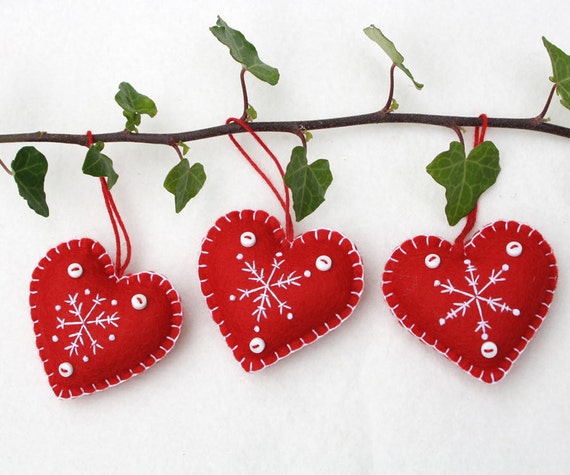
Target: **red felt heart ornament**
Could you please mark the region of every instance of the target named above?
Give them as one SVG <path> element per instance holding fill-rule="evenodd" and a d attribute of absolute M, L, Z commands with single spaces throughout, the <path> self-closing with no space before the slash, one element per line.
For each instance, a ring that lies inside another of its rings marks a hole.
<path fill-rule="evenodd" d="M 486 383 L 494 383 L 503 378 L 521 354 L 544 320 L 553 296 L 557 281 L 557 268 L 554 255 L 549 245 L 537 231 L 526 225 L 514 222 L 499 221 L 485 227 L 463 246 L 455 247 L 449 242 L 434 236 L 419 236 L 405 242 L 392 254 L 385 267 L 382 287 L 386 301 L 402 325 L 423 342 L 433 347 L 470 374 Z"/>
<path fill-rule="evenodd" d="M 303 234 L 290 242 L 277 219 L 262 211 L 245 210 L 232 212 L 220 218 L 210 230 L 203 242 L 199 262 L 199 273 L 202 291 L 213 316 L 236 359 L 246 371 L 251 372 L 262 369 L 319 338 L 337 327 L 350 316 L 359 301 L 363 287 L 363 271 L 361 259 L 353 243 L 343 235 L 335 231 L 320 229 Z"/>
<path fill-rule="evenodd" d="M 117 277 L 110 257 L 98 242 L 86 238 L 63 243 L 49 251 L 33 272 L 30 287 L 30 305 L 37 346 L 53 391 L 60 398 L 73 398 L 108 388 L 143 372 L 164 357 L 173 347 L 179 335 L 183 317 L 178 294 L 166 278 L 153 272 L 145 272 Z"/>

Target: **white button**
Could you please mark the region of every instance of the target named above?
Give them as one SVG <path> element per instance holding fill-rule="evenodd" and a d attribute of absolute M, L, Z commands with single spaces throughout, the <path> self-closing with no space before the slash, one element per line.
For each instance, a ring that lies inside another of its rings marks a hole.
<path fill-rule="evenodd" d="M 243 247 L 249 248 L 253 247 L 256 243 L 256 237 L 254 233 L 250 232 L 244 232 L 240 237 L 240 242 Z"/>
<path fill-rule="evenodd" d="M 264 351 L 266 345 L 264 340 L 262 338 L 256 337 L 250 341 L 250 342 L 249 346 L 251 351 L 254 353 L 258 354 Z"/>
<path fill-rule="evenodd" d="M 73 374 L 74 370 L 73 366 L 69 362 L 65 362 L 60 364 L 58 370 L 61 376 L 66 378 L 71 376 Z"/>
<path fill-rule="evenodd" d="M 516 241 L 512 241 L 507 244 L 506 249 L 507 254 L 512 257 L 518 257 L 522 254 L 523 248 L 521 244 Z"/>
<path fill-rule="evenodd" d="M 68 275 L 72 278 L 76 279 L 82 276 L 83 272 L 83 270 L 82 266 L 78 263 L 73 263 L 69 265 L 67 269 Z"/>
<path fill-rule="evenodd" d="M 497 345 L 491 341 L 485 341 L 481 346 L 481 353 L 485 358 L 490 359 L 494 358 L 497 355 L 498 351 Z"/>
<path fill-rule="evenodd" d="M 321 255 L 316 259 L 315 264 L 316 268 L 320 271 L 325 272 L 330 270 L 332 266 L 332 260 L 329 256 L 325 255 Z"/>
<path fill-rule="evenodd" d="M 424 261 L 426 266 L 430 269 L 435 269 L 439 267 L 441 263 L 441 258 L 436 254 L 430 254 L 426 256 L 425 261 Z"/>
<path fill-rule="evenodd" d="M 147 299 L 145 295 L 141 294 L 137 294 L 132 297 L 131 302 L 132 305 L 135 310 L 142 310 L 146 308 L 147 306 Z"/>

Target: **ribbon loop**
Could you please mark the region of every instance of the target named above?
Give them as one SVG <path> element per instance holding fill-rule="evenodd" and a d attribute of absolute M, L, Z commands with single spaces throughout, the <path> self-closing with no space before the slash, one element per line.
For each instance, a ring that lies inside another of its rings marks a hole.
<path fill-rule="evenodd" d="M 473 228 L 475 226 L 477 214 L 477 203 L 474 208 L 467 216 L 465 227 L 454 242 L 454 248 L 463 251 L 464 247 L 464 243 L 466 238 Z M 488 124 L 488 117 L 484 114 L 480 114 L 481 122 L 481 126 L 475 127 L 474 136 L 474 147 L 476 147 L 482 143 L 483 143 Z"/>
<path fill-rule="evenodd" d="M 118 278 L 123 276 L 130 262 L 132 248 L 130 238 L 124 223 L 111 193 L 108 187 L 107 181 L 104 177 L 100 177 L 100 183 L 105 203 L 112 227 L 115 238 L 116 251 L 115 262 L 115 272 Z M 93 135 L 91 131 L 87 131 L 86 135 L 87 141 L 87 147 L 90 148 L 93 144 Z M 122 248 L 121 237 L 124 238 L 126 250 L 124 262 L 121 262 L 122 258 Z"/>
<path fill-rule="evenodd" d="M 260 168 L 251 157 L 239 143 L 231 133 L 227 135 L 237 149 L 265 182 L 274 194 L 285 213 L 285 218 L 286 222 L 285 229 L 287 239 L 291 242 L 294 237 L 294 231 L 293 222 L 290 209 L 290 191 L 285 182 L 285 173 L 281 164 L 275 155 L 267 145 L 251 127 L 243 120 L 235 118 L 229 118 L 225 124 L 236 123 L 252 136 L 272 160 L 276 167 L 283 183 L 283 197 L 268 176 Z"/>

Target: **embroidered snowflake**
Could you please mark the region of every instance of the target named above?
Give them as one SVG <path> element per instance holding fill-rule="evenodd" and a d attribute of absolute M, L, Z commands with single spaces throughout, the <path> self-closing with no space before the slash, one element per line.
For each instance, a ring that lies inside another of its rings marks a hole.
<path fill-rule="evenodd" d="M 491 358 L 497 355 L 498 348 L 493 342 L 487 341 L 489 337 L 488 331 L 492 328 L 485 314 L 486 309 L 492 312 L 509 313 L 516 317 L 520 315 L 520 310 L 509 306 L 502 297 L 491 296 L 494 285 L 507 280 L 506 275 L 510 267 L 505 263 L 498 269 L 493 269 L 485 282 L 481 282 L 481 276 L 470 260 L 466 258 L 464 262 L 466 266 L 465 285 L 455 285 L 449 278 L 445 283 L 435 280 L 434 285 L 441 288 L 441 293 L 456 296 L 458 300 L 454 303 L 445 316 L 439 319 L 440 325 L 444 325 L 450 320 L 465 316 L 468 309 L 475 308 L 479 318 L 474 331 L 481 334 L 481 339 L 485 341 L 480 349 L 484 357 Z"/>
<path fill-rule="evenodd" d="M 298 274 L 294 271 L 287 275 L 281 271 L 281 267 L 286 260 L 281 259 L 282 254 L 277 252 L 269 269 L 261 268 L 256 265 L 255 261 L 249 262 L 245 261 L 242 270 L 249 275 L 248 280 L 254 284 L 250 288 L 244 289 L 238 288 L 238 292 L 240 293 L 239 300 L 242 300 L 251 298 L 257 305 L 251 314 L 259 322 L 262 318 L 266 320 L 269 311 L 273 308 L 277 308 L 280 316 L 286 311 L 290 311 L 291 307 L 287 303 L 282 293 L 292 286 L 301 286 L 299 281 L 303 276 Z M 292 319 L 292 313 L 288 312 L 287 317 Z"/>
<path fill-rule="evenodd" d="M 118 328 L 119 315 L 116 312 L 108 314 L 106 310 L 101 308 L 103 302 L 108 300 L 98 294 L 94 297 L 90 297 L 90 292 L 86 289 L 84 301 L 78 292 L 73 295 L 69 294 L 67 299 L 63 302 L 67 305 L 67 312 L 70 317 L 56 317 L 58 322 L 57 329 L 72 332 L 67 334 L 70 344 L 64 348 L 69 352 L 69 356 L 78 355 L 81 349 L 86 353 L 90 351 L 94 355 L 103 348 L 102 344 L 95 338 L 93 330 L 98 327 L 103 330 L 107 330 L 112 327 Z M 114 337 L 112 334 L 107 337 L 112 341 Z M 117 301 L 113 300 L 110 305 L 116 305 Z M 61 310 L 61 306 L 57 305 L 56 310 Z M 88 357 L 84 356 L 84 360 Z"/>

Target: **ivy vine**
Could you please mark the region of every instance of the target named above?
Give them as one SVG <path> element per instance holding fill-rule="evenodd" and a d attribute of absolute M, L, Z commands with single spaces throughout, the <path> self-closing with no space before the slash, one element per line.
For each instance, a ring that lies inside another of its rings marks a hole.
<path fill-rule="evenodd" d="M 442 115 L 396 113 L 398 102 L 394 99 L 395 73 L 397 69 L 410 79 L 419 91 L 423 87 L 404 64 L 404 57 L 380 29 L 373 25 L 364 28 L 364 34 L 384 51 L 392 62 L 389 70 L 390 84 L 385 105 L 377 111 L 351 116 L 305 121 L 256 122 L 257 112 L 249 100 L 246 83 L 248 74 L 273 86 L 279 84 L 280 70 L 262 61 L 255 46 L 239 31 L 230 27 L 222 18 L 218 17 L 215 25 L 210 28 L 211 33 L 228 49 L 232 58 L 240 64 L 239 78 L 243 97 L 242 121 L 247 121 L 253 131 L 291 133 L 299 138 L 301 145 L 293 148 L 285 175 L 285 184 L 291 190 L 296 220 L 301 220 L 316 210 L 325 201 L 325 193 L 334 179 L 327 159 L 319 159 L 309 163 L 308 144 L 316 130 L 369 124 L 400 123 L 428 124 L 451 128 L 457 135 L 458 141 L 451 142 L 448 150 L 438 154 L 427 167 L 427 171 L 446 191 L 446 216 L 450 225 L 455 225 L 472 211 L 482 193 L 494 184 L 500 171 L 499 152 L 492 142 L 484 142 L 467 153 L 461 128 L 481 126 L 482 118 Z M 31 143 L 50 142 L 88 146 L 82 168 L 85 174 L 98 177 L 106 177 L 108 189 L 112 188 L 119 178 L 114 168 L 112 159 L 103 153 L 105 143 L 128 142 L 168 145 L 174 149 L 180 161 L 168 172 L 164 180 L 164 188 L 174 196 L 175 210 L 178 214 L 201 190 L 206 180 L 204 166 L 198 162 L 191 164 L 187 156 L 189 151 L 188 142 L 244 132 L 238 124 L 229 123 L 208 128 L 177 133 L 139 133 L 144 114 L 151 118 L 158 113 L 157 106 L 151 98 L 139 92 L 128 82 L 121 82 L 115 100 L 122 110 L 126 122 L 123 131 L 108 133 L 94 133 L 90 136 L 41 132 L 0 135 L 0 143 Z M 530 130 L 570 138 L 570 128 L 550 123 L 546 116 L 555 93 L 560 97 L 560 103 L 570 110 L 570 56 L 543 37 L 542 40 L 552 63 L 552 87 L 541 112 L 528 118 L 487 118 L 488 127 Z M 0 159 L 0 165 L 16 182 L 19 193 L 37 214 L 47 217 L 49 212 L 44 186 L 49 160 L 33 146 L 27 145 L 19 150 L 9 167 Z"/>

